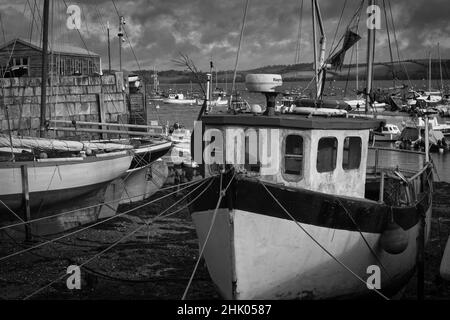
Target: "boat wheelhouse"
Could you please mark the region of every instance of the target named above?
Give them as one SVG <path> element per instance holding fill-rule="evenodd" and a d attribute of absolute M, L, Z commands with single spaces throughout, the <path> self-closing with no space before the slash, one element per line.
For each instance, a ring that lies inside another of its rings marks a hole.
<path fill-rule="evenodd" d="M 389 142 L 396 141 L 400 136 L 401 132 L 397 125 L 391 124 L 387 124 L 382 126 L 379 130 L 375 130 L 373 131 L 374 137 L 376 141 L 385 141 Z"/>

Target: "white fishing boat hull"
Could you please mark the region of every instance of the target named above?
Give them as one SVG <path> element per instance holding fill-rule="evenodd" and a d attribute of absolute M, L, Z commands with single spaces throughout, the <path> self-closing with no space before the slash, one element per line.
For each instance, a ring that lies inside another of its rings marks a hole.
<path fill-rule="evenodd" d="M 212 279 L 225 299 L 315 299 L 348 298 L 376 294 L 363 283 L 341 266 L 303 232 L 294 221 L 261 215 L 253 212 L 238 210 L 219 209 L 204 255 Z M 334 256 L 364 280 L 368 279 L 372 272 L 368 273 L 368 267 L 379 264 L 363 241 L 360 232 L 327 228 L 311 225 L 301 224 L 310 234 Z M 417 251 L 416 240 L 419 230 L 417 225 L 407 231 L 409 242 L 407 249 L 401 254 L 391 255 L 381 249 L 379 243 L 380 234 L 363 233 L 373 251 L 377 254 L 383 265 L 388 270 L 391 280 L 381 268 L 381 289 L 393 288 L 394 292 L 405 285 L 414 271 Z M 212 220 L 213 210 L 192 213 L 201 247 L 203 246 Z M 429 220 L 431 213 L 430 208 L 426 213 Z"/>
<path fill-rule="evenodd" d="M 163 99 L 162 102 L 166 104 L 191 104 L 189 105 L 195 104 L 197 100 L 195 99 Z"/>
<path fill-rule="evenodd" d="M 164 161 L 156 161 L 143 167 L 128 170 L 118 181 L 118 188 L 122 188 L 122 199 L 119 204 L 126 204 L 138 202 L 148 198 L 154 194 L 163 186 L 167 179 L 169 173 L 167 165 Z"/>

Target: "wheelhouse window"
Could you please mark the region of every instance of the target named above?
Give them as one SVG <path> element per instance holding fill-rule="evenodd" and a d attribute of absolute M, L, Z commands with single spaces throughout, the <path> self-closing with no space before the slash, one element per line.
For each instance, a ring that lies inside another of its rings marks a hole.
<path fill-rule="evenodd" d="M 259 161 L 258 160 L 258 138 L 256 134 L 253 140 L 250 137 L 246 135 L 245 138 L 245 168 L 247 171 L 259 173 L 260 171 L 261 165 Z M 253 146 L 250 145 L 253 143 Z M 256 139 L 256 144 L 255 142 Z"/>
<path fill-rule="evenodd" d="M 343 159 L 343 169 L 348 170 L 359 169 L 361 161 L 362 145 L 362 141 L 360 137 L 348 137 L 344 140 Z"/>
<path fill-rule="evenodd" d="M 317 163 L 317 170 L 319 173 L 332 172 L 336 168 L 337 150 L 338 142 L 335 137 L 327 137 L 319 140 L 318 148 Z"/>
<path fill-rule="evenodd" d="M 298 135 L 290 135 L 286 137 L 285 142 L 284 168 L 284 173 L 290 175 L 303 176 L 303 138 Z"/>

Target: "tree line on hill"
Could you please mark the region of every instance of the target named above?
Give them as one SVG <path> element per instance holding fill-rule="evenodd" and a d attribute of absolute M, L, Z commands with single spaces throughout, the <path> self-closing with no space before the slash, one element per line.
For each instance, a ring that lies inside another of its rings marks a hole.
<path fill-rule="evenodd" d="M 374 80 L 390 80 L 394 78 L 401 80 L 417 80 L 428 79 L 429 75 L 429 61 L 425 59 L 417 60 L 405 60 L 400 63 L 380 62 L 374 64 Z M 300 63 L 302 64 L 280 65 L 271 65 L 237 72 L 236 82 L 244 82 L 246 74 L 259 73 L 281 74 L 285 82 L 294 81 L 298 81 L 311 80 L 313 76 L 313 63 Z M 366 72 L 366 64 L 352 65 L 344 65 L 341 70 L 327 69 L 327 78 L 333 80 L 354 80 L 358 74 L 359 79 L 364 79 Z M 195 83 L 195 78 L 189 71 L 183 70 L 164 70 L 158 72 L 158 79 L 161 84 L 188 83 Z M 438 60 L 432 60 L 431 74 L 433 79 L 440 79 L 442 73 L 443 79 L 450 79 L 450 60 L 442 60 L 440 64 Z M 217 83 L 232 83 L 233 70 L 224 71 L 217 71 Z M 153 83 L 153 70 L 132 71 L 139 76 L 148 84 Z M 201 78 L 206 80 L 206 72 L 202 72 Z M 216 73 L 214 70 L 213 75 L 213 81 L 215 82 Z"/>

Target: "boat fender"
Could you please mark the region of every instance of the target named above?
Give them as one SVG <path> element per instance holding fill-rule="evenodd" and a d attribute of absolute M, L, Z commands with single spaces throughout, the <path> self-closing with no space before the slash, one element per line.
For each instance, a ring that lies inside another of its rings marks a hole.
<path fill-rule="evenodd" d="M 405 251 L 408 245 L 408 233 L 404 230 L 397 224 L 393 221 L 388 223 L 386 228 L 383 232 L 380 237 L 380 244 L 383 250 L 390 254 L 399 254 Z"/>
<path fill-rule="evenodd" d="M 39 158 L 42 159 L 47 159 L 48 157 L 47 153 L 43 152 L 42 151 L 39 155 Z"/>
<path fill-rule="evenodd" d="M 254 114 L 259 114 L 263 112 L 262 107 L 260 105 L 256 104 L 252 104 L 251 107 L 251 112 Z"/>

